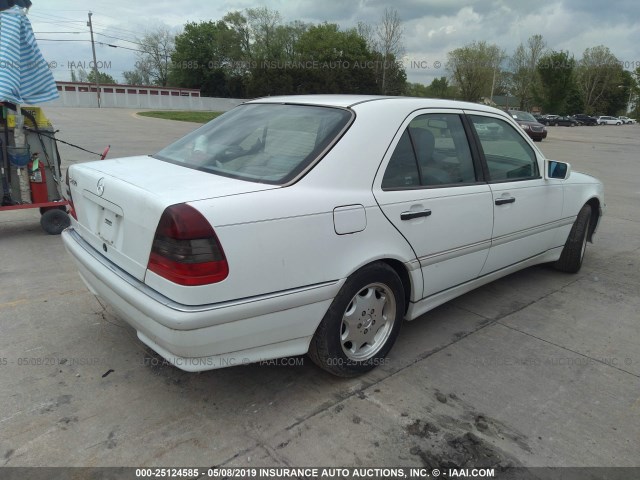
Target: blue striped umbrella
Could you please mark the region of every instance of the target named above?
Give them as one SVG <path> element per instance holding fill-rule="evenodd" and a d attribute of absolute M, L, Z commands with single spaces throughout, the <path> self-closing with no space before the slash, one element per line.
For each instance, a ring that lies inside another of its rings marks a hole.
<path fill-rule="evenodd" d="M 43 57 L 37 44 L 30 21 L 27 17 L 24 10 L 16 6 L 0 12 L 0 101 L 5 101 L 17 104 L 35 104 L 53 100 L 59 97 L 55 81 L 47 63 Z"/>

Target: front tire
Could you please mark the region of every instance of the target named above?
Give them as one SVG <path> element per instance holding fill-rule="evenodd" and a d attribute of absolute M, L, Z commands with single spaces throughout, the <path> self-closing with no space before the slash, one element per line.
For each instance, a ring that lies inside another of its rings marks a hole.
<path fill-rule="evenodd" d="M 327 311 L 312 339 L 308 354 L 312 361 L 328 372 L 341 377 L 352 377 L 369 371 L 381 364 L 393 345 L 399 333 L 405 311 L 404 288 L 398 275 L 389 265 L 379 262 L 365 266 L 349 277 Z"/>
<path fill-rule="evenodd" d="M 574 223 L 561 254 L 560 259 L 553 264 L 557 270 L 569 273 L 577 273 L 581 268 L 585 254 L 592 215 L 592 210 L 590 205 L 584 205 L 580 211 Z"/>

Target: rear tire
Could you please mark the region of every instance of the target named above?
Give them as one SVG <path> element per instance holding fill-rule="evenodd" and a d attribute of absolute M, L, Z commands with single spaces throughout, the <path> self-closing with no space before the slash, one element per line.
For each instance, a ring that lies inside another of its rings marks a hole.
<path fill-rule="evenodd" d="M 312 338 L 308 354 L 311 360 L 321 368 L 335 375 L 343 377 L 353 377 L 371 370 L 382 363 L 393 345 L 399 333 L 405 312 L 404 288 L 398 275 L 389 265 L 379 262 L 365 266 L 349 277 L 332 303 Z"/>
<path fill-rule="evenodd" d="M 70 226 L 70 219 L 66 212 L 55 208 L 54 209 L 48 210 L 43 213 L 40 219 L 41 226 L 45 232 L 51 235 L 59 235 L 66 228 Z"/>
<path fill-rule="evenodd" d="M 577 273 L 580 269 L 582 265 L 586 249 L 587 239 L 591 221 L 592 210 L 590 205 L 584 205 L 580 211 L 573 225 L 561 254 L 560 259 L 553 264 L 557 270 L 569 273 Z"/>

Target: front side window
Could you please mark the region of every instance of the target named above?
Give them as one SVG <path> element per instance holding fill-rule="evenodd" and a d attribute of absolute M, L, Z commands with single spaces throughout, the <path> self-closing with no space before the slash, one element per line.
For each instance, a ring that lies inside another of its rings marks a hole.
<path fill-rule="evenodd" d="M 471 120 L 478 135 L 485 157 L 489 173 L 489 181 L 512 181 L 539 178 L 539 172 L 535 152 L 522 136 L 518 133 L 512 125 L 500 119 L 475 115 L 470 115 Z"/>
<path fill-rule="evenodd" d="M 476 183 L 476 176 L 471 153 L 461 119 L 458 114 L 426 114 L 414 118 L 402 135 L 393 153 L 383 177 L 382 189 L 390 189 L 445 186 Z"/>
<path fill-rule="evenodd" d="M 273 184 L 285 184 L 293 179 L 310 165 L 330 146 L 345 129 L 353 117 L 352 113 L 345 109 L 313 106 L 270 104 L 246 104 L 238 107 L 212 121 L 159 152 L 154 158 L 212 173 L 250 181 Z"/>

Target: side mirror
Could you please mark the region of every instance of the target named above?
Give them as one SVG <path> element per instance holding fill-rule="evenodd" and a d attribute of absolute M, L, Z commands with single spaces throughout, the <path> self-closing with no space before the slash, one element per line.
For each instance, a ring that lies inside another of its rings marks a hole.
<path fill-rule="evenodd" d="M 564 180 L 569 178 L 571 171 L 571 167 L 569 163 L 551 160 L 546 160 L 546 179 L 559 179 Z"/>

